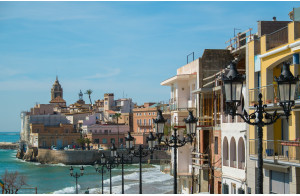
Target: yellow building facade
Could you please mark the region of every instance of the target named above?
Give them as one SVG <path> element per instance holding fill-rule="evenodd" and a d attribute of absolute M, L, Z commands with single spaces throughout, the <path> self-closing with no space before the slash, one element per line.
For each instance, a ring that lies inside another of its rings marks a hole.
<path fill-rule="evenodd" d="M 247 72 L 248 74 L 247 79 L 249 102 L 249 113 L 254 112 L 254 105 L 258 100 L 258 94 L 262 93 L 263 103 L 267 105 L 266 111 L 271 114 L 276 110 L 279 113 L 283 113 L 282 107 L 279 104 L 277 85 L 274 78 L 280 75 L 283 62 L 291 62 L 290 71 L 296 76 L 300 74 L 299 60 L 300 46 L 300 23 L 294 21 L 287 24 L 287 26 L 276 31 L 270 34 L 266 34 L 249 42 L 247 50 L 248 60 Z M 300 98 L 299 83 L 297 85 L 295 100 L 295 105 L 288 120 L 283 117 L 272 125 L 263 127 L 263 147 L 264 169 L 264 193 L 300 193 L 300 109 Z M 257 156 L 257 130 L 255 126 L 249 126 L 248 137 L 248 150 L 249 156 L 248 173 L 255 172 Z M 249 189 L 249 193 L 255 193 L 255 185 L 256 177 L 251 177 L 249 173 L 248 185 Z"/>

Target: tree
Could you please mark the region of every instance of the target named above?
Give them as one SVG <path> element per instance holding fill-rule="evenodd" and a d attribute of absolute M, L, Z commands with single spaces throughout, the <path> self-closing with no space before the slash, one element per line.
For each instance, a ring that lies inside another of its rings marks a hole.
<path fill-rule="evenodd" d="M 119 125 L 118 120 L 119 118 L 122 119 L 121 117 L 121 113 L 116 113 L 113 115 L 113 119 L 116 119 L 117 121 L 118 135 L 118 141 L 117 145 L 119 148 Z"/>
<path fill-rule="evenodd" d="M 27 185 L 26 181 L 26 177 L 20 174 L 19 173 L 18 171 L 12 172 L 7 171 L 9 170 L 5 170 L 5 172 L 2 176 L 2 179 L 4 183 L 4 188 L 5 194 L 17 194 L 20 189 L 25 185 Z"/>
<path fill-rule="evenodd" d="M 86 90 L 85 94 L 88 94 L 91 105 L 92 105 L 91 96 L 91 95 L 93 91 L 91 89 L 87 89 L 89 90 Z"/>
<path fill-rule="evenodd" d="M 92 143 L 90 139 L 89 138 L 85 138 L 85 142 L 87 145 L 89 151 L 90 149 L 90 143 Z"/>
<path fill-rule="evenodd" d="M 82 151 L 85 145 L 85 139 L 81 137 L 82 138 L 78 138 L 77 140 L 77 144 L 81 146 L 82 149 Z"/>

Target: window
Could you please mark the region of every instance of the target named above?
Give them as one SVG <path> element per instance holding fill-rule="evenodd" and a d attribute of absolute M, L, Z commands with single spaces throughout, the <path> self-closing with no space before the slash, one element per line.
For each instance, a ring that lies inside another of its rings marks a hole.
<path fill-rule="evenodd" d="M 137 119 L 137 124 L 139 124 L 139 119 Z"/>
<path fill-rule="evenodd" d="M 151 119 L 149 119 L 149 125 L 151 125 Z"/>
<path fill-rule="evenodd" d="M 108 134 L 108 130 L 104 130 L 104 133 L 107 134 Z"/>
<path fill-rule="evenodd" d="M 155 112 L 151 113 L 154 115 L 155 115 Z"/>
<path fill-rule="evenodd" d="M 102 141 L 103 144 L 107 144 L 107 139 L 105 137 Z"/>
<path fill-rule="evenodd" d="M 65 133 L 68 133 L 70 131 L 67 129 L 66 128 Z"/>
<path fill-rule="evenodd" d="M 94 143 L 99 144 L 99 139 L 94 139 Z"/>
<path fill-rule="evenodd" d="M 215 139 L 214 143 L 215 141 L 214 146 L 214 153 L 217 154 L 218 154 L 218 137 L 215 137 Z"/>
<path fill-rule="evenodd" d="M 151 115 L 150 111 L 148 114 L 149 115 Z"/>
<path fill-rule="evenodd" d="M 120 138 L 120 141 L 118 142 L 123 143 L 123 138 Z"/>
<path fill-rule="evenodd" d="M 148 124 L 146 123 L 147 121 L 145 118 L 144 121 L 144 125 Z"/>
<path fill-rule="evenodd" d="M 112 137 L 110 143 L 113 144 L 115 143 L 115 139 L 113 138 Z"/>

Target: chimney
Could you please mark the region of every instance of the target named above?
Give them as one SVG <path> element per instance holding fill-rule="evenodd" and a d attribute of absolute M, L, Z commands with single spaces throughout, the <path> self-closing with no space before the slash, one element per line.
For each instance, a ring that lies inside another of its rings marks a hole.
<path fill-rule="evenodd" d="M 273 21 L 277 21 L 275 15 L 273 18 Z"/>

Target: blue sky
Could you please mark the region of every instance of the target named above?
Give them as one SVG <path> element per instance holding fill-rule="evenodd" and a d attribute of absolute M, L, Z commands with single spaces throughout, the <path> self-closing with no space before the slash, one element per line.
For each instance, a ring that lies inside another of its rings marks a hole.
<path fill-rule="evenodd" d="M 123 93 L 139 104 L 151 101 L 168 101 L 170 94 L 170 88 L 160 86 L 160 82 L 176 74 L 176 69 L 186 64 L 186 55 L 194 51 L 196 58 L 202 55 L 204 49 L 226 48 L 225 42 L 233 36 L 233 29 L 238 28 L 244 31 L 250 27 L 257 31 L 257 20 L 272 20 L 273 15 L 279 20 L 290 20 L 288 14 L 294 7 L 299 7 L 299 2 L 0 2 L 0 100 L 2 112 L 0 114 L 1 131 L 20 131 L 20 111 L 29 110 L 36 103 L 48 103 L 50 99 L 50 90 L 57 74 L 64 90 L 64 98 L 68 104 L 74 103 L 78 98 L 78 93 L 80 89 L 84 90 L 93 89 L 92 100 L 102 99 L 105 92 L 114 92 L 117 99 L 123 97 Z M 84 96 L 84 100 L 88 101 L 88 97 Z"/>

